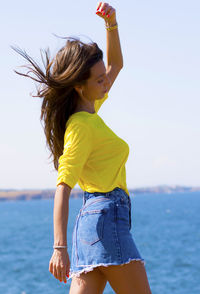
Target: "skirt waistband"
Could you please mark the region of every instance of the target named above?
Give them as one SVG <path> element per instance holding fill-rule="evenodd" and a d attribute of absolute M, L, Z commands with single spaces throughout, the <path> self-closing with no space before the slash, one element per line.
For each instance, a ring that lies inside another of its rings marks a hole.
<path fill-rule="evenodd" d="M 122 189 L 118 187 L 114 188 L 112 191 L 106 192 L 90 192 L 84 191 L 84 198 L 83 196 L 84 204 L 89 198 L 93 197 L 102 196 L 102 195 L 109 198 L 113 200 L 117 199 L 119 197 L 123 199 L 124 197 L 124 200 L 128 200 L 129 203 L 130 199 L 130 196 Z"/>

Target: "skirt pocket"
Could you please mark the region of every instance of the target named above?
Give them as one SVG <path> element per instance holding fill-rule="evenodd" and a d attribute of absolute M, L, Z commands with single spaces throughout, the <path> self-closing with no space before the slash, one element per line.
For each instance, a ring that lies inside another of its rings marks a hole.
<path fill-rule="evenodd" d="M 108 209 L 102 208 L 104 209 L 96 209 L 84 211 L 81 212 L 78 228 L 78 237 L 81 243 L 82 242 L 86 244 L 91 245 L 92 245 L 99 241 L 103 238 L 103 233 L 105 214 L 107 210 Z"/>

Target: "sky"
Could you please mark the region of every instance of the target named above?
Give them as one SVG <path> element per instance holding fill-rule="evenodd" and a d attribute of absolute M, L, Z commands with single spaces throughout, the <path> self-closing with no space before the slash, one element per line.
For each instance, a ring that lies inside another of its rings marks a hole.
<path fill-rule="evenodd" d="M 126 166 L 127 185 L 129 189 L 162 185 L 200 186 L 200 38 L 200 20 L 199 16 L 200 4 L 198 0 L 187 1 L 183 0 L 117 1 L 106 2 L 115 8 L 124 63 L 123 67 L 109 92 L 109 97 L 102 106 L 98 113 L 104 121 L 115 133 L 129 144 L 130 151 Z M 86 42 L 95 41 L 104 52 L 104 61 L 106 66 L 106 33 L 104 20 L 95 14 L 98 1 L 91 0 L 79 1 L 38 1 L 2 1 L 0 15 L 1 31 L 0 62 L 1 66 L 0 77 L 1 84 L 0 123 L 0 189 L 56 189 L 57 172 L 53 166 L 40 119 L 41 99 L 37 97 L 30 97 L 31 93 L 36 95 L 36 83 L 30 79 L 17 75 L 14 70 L 24 71 L 20 66 L 28 63 L 9 46 L 17 46 L 24 50 L 36 61 L 42 66 L 40 50 L 49 48 L 53 57 L 66 41 L 53 35 L 63 36 L 75 36 Z M 73 188 L 79 188 L 78 184 Z"/>

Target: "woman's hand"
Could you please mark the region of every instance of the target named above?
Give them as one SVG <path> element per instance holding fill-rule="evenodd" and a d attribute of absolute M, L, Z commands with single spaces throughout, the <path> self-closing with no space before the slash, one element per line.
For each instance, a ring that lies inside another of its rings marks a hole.
<path fill-rule="evenodd" d="M 116 24 L 116 11 L 111 5 L 110 7 L 108 3 L 101 2 L 98 2 L 96 13 L 99 16 L 103 18 L 106 22 L 106 24 L 110 26 Z"/>
<path fill-rule="evenodd" d="M 66 282 L 66 276 L 68 276 L 69 278 L 70 262 L 69 256 L 67 250 L 63 248 L 58 248 L 60 249 L 54 249 L 54 251 L 50 260 L 49 265 L 49 271 L 53 274 L 56 279 L 60 280 L 60 282 L 64 281 L 65 284 Z"/>

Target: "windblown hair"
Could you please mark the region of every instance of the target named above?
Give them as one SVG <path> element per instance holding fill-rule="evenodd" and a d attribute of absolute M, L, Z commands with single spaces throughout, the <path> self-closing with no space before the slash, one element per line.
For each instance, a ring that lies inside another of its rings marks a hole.
<path fill-rule="evenodd" d="M 74 88 L 75 85 L 84 85 L 91 74 L 90 70 L 92 66 L 102 59 L 103 61 L 103 52 L 95 42 L 85 43 L 74 37 L 66 37 L 67 40 L 65 45 L 59 50 L 54 58 L 50 60 L 49 48 L 45 50 L 45 62 L 42 53 L 41 54 L 43 64 L 45 68 L 45 71 L 24 51 L 19 48 L 11 47 L 13 49 L 23 57 L 31 64 L 22 66 L 29 70 L 24 74 L 13 70 L 18 74 L 30 78 L 39 83 L 39 87 L 37 87 L 37 95 L 30 95 L 33 97 L 39 97 L 43 99 L 42 103 L 40 120 L 45 122 L 43 127 L 46 139 L 46 144 L 51 153 L 49 157 L 53 156 L 53 161 L 55 169 L 58 170 L 59 158 L 63 154 L 64 140 L 64 135 L 67 121 L 70 115 L 74 113 L 80 96 Z M 30 72 L 34 74 L 34 77 L 28 75 Z"/>

